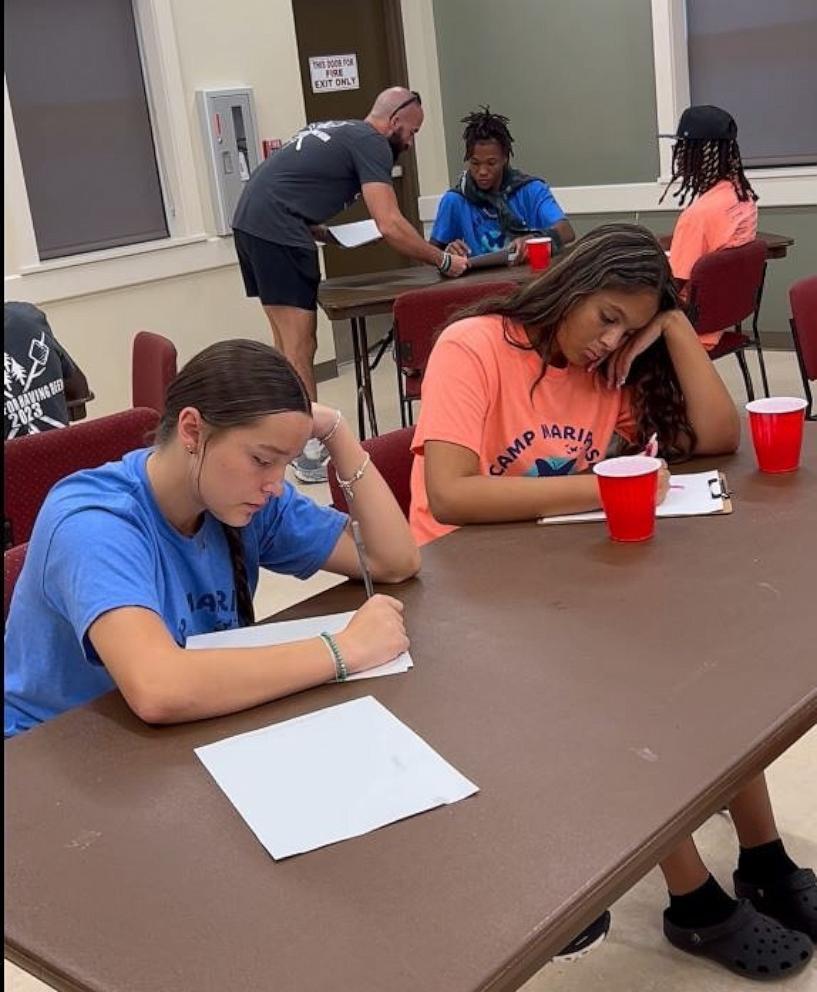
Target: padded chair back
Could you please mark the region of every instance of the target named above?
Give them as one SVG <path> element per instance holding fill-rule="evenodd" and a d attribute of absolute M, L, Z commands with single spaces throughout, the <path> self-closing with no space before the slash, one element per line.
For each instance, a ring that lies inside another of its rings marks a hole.
<path fill-rule="evenodd" d="M 9 608 L 14 588 L 24 563 L 28 545 L 25 543 L 14 547 L 4 552 L 4 623 L 8 616 Z"/>
<path fill-rule="evenodd" d="M 380 472 L 391 490 L 404 514 L 408 519 L 410 504 L 410 481 L 413 456 L 411 452 L 411 445 L 415 430 L 414 426 L 400 429 L 361 441 L 362 446 L 371 456 L 372 462 Z M 348 505 L 344 495 L 338 484 L 334 466 L 329 462 L 328 479 L 332 496 L 332 505 L 343 512 L 348 512 Z"/>
<path fill-rule="evenodd" d="M 170 382 L 175 378 L 177 370 L 177 351 L 173 343 L 168 338 L 150 331 L 139 331 L 134 338 L 132 350 L 132 406 L 151 408 L 161 414 L 164 410 L 166 390 Z"/>
<path fill-rule="evenodd" d="M 791 286 L 789 294 L 792 315 L 791 326 L 801 358 L 804 373 L 808 380 L 817 380 L 817 274 L 798 281 Z"/>
<path fill-rule="evenodd" d="M 759 305 L 763 283 L 767 250 L 766 243 L 758 239 L 743 246 L 719 250 L 702 256 L 695 264 L 690 275 L 689 302 L 690 319 L 698 334 L 716 332 L 737 325 L 755 313 Z"/>
<path fill-rule="evenodd" d="M 425 368 L 436 337 L 456 311 L 472 305 L 487 297 L 506 295 L 520 288 L 519 284 L 508 280 L 504 281 L 469 283 L 467 277 L 462 282 L 456 281 L 427 289 L 408 292 L 396 297 L 393 310 L 398 364 L 404 374 L 418 376 Z"/>
<path fill-rule="evenodd" d="M 66 476 L 78 471 L 121 459 L 128 452 L 152 443 L 152 435 L 160 418 L 154 409 L 137 408 L 68 426 L 62 429 L 28 435 L 5 442 L 4 516 L 10 521 L 12 544 L 19 545 L 29 540 L 37 514 L 52 486 Z"/>

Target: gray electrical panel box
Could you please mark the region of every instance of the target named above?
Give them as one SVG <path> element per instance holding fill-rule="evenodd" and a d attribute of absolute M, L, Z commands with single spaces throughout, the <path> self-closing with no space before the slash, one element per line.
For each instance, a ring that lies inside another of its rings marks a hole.
<path fill-rule="evenodd" d="M 255 118 L 252 88 L 231 88 L 198 90 L 196 95 L 205 148 L 209 159 L 209 174 L 216 230 L 219 235 L 231 234 L 231 221 L 239 199 L 250 174 L 260 164 L 259 143 Z"/>

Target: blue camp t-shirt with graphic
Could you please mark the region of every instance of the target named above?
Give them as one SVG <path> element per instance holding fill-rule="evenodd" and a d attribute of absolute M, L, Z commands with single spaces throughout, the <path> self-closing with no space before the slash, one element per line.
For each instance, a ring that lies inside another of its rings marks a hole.
<path fill-rule="evenodd" d="M 5 633 L 5 736 L 13 735 L 115 688 L 114 682 L 98 658 L 87 635 L 90 627 L 104 612 L 123 607 L 142 607 L 158 614 L 181 647 L 189 636 L 238 626 L 235 587 L 230 556 L 222 525 L 208 513 L 196 534 L 188 538 L 173 528 L 160 512 L 145 472 L 150 449 L 141 449 L 116 462 L 69 476 L 53 487 L 36 521 L 23 569 L 15 587 Z M 321 568 L 334 548 L 346 523 L 346 516 L 329 507 L 319 506 L 287 484 L 281 496 L 270 500 L 241 531 L 250 589 L 255 592 L 260 567 L 305 579 Z"/>
<path fill-rule="evenodd" d="M 463 239 L 475 256 L 501 249 L 514 238 L 504 238 L 495 210 L 470 203 L 460 192 L 448 191 L 441 199 L 431 234 L 431 240 L 441 245 L 445 245 L 456 239 Z M 548 182 L 536 179 L 520 187 L 508 199 L 508 204 L 515 214 L 532 230 L 545 230 L 565 218 L 565 214 L 554 197 Z"/>

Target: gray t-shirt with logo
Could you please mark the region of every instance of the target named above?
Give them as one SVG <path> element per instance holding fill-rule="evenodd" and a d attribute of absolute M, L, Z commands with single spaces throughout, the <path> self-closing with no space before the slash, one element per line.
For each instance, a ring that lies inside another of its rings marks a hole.
<path fill-rule="evenodd" d="M 394 162 L 391 146 L 387 138 L 363 121 L 347 120 L 319 122 L 307 125 L 260 165 L 251 176 L 239 201 L 232 223 L 232 228 L 281 245 L 315 248 L 309 226 L 323 223 L 354 202 L 366 182 L 391 183 L 391 172 Z"/>

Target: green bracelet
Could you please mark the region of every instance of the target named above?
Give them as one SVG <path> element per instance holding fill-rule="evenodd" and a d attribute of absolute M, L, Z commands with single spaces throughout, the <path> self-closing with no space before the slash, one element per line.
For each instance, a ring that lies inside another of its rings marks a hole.
<path fill-rule="evenodd" d="M 334 661 L 336 674 L 335 681 L 340 682 L 347 680 L 349 676 L 348 670 L 339 648 L 333 636 L 327 632 L 321 632 L 319 636 L 328 647 Z"/>

